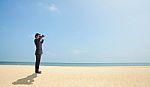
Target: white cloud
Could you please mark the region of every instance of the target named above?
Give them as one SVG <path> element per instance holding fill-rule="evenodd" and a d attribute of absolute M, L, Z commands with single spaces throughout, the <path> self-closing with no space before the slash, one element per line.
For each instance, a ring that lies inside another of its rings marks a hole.
<path fill-rule="evenodd" d="M 80 54 L 84 54 L 89 52 L 86 50 L 74 49 L 76 50 L 71 51 L 74 53 L 72 54 L 78 54 L 76 55 Z"/>
<path fill-rule="evenodd" d="M 53 3 L 49 5 L 48 8 L 51 12 L 55 12 L 61 15 L 60 11 L 56 5 L 56 4 Z"/>
<path fill-rule="evenodd" d="M 48 51 L 44 51 L 46 52 L 44 54 L 48 57 L 54 56 L 52 57 L 56 56 L 56 54 L 52 52 Z"/>
<path fill-rule="evenodd" d="M 28 35 L 29 38 L 34 38 L 34 34 L 29 34 L 31 35 Z"/>
<path fill-rule="evenodd" d="M 54 3 L 53 3 L 49 6 L 49 10 L 52 11 L 58 11 L 58 9 Z"/>
<path fill-rule="evenodd" d="M 59 9 L 55 3 L 50 3 L 50 4 L 39 2 L 38 1 L 37 6 L 38 6 L 46 10 L 47 10 L 52 13 L 56 13 L 60 15 L 61 15 L 61 13 Z"/>

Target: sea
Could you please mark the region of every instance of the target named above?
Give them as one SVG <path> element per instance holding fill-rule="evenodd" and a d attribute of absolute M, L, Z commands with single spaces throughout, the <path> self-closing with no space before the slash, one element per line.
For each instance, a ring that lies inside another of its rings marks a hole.
<path fill-rule="evenodd" d="M 50 62 L 41 62 L 41 64 L 39 65 L 44 66 L 150 66 L 150 63 L 56 63 L 52 62 L 54 63 Z M 36 63 L 32 62 L 10 62 L 6 61 L 8 62 L 4 61 L 0 61 L 0 65 L 33 65 Z"/>

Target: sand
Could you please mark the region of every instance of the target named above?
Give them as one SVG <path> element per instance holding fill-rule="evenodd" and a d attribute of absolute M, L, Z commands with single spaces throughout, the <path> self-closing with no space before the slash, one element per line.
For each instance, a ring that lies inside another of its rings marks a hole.
<path fill-rule="evenodd" d="M 34 71 L 34 66 L 24 65 L 0 65 L 0 87 L 150 87 L 150 66 L 117 66 L 97 67 L 79 67 L 59 66 L 40 66 L 41 71 L 42 69 L 42 74 L 35 74 Z"/>

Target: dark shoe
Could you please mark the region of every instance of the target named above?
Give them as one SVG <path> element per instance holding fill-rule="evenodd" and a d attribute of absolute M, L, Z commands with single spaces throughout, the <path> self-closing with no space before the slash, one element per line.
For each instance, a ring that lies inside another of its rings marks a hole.
<path fill-rule="evenodd" d="M 37 74 L 41 74 L 43 72 L 39 71 L 36 71 Z"/>

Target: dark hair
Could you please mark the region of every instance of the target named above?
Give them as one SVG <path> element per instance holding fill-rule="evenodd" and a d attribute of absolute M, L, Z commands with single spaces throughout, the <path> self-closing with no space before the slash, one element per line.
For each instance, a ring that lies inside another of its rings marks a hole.
<path fill-rule="evenodd" d="M 41 34 L 37 33 L 35 34 L 35 38 L 39 35 Z"/>

